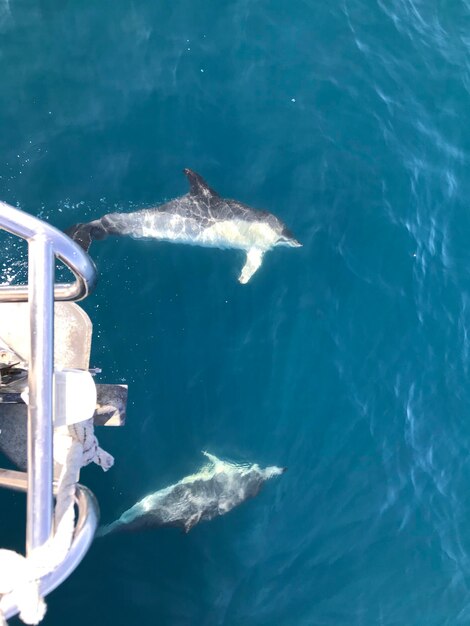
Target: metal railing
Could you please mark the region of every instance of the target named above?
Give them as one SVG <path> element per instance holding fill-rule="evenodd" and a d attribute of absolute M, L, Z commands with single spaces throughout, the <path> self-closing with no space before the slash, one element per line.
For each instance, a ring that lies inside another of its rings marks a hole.
<path fill-rule="evenodd" d="M 94 494 L 85 486 L 78 484 L 76 489 L 75 502 L 78 509 L 78 515 L 73 540 L 66 557 L 53 572 L 49 573 L 40 580 L 39 589 L 41 595 L 46 596 L 61 584 L 75 569 L 80 563 L 92 543 L 99 519 L 99 508 Z M 27 475 L 23 472 L 19 472 L 11 470 L 0 470 L 0 486 L 20 491 L 27 491 Z M 1 599 L 1 608 L 4 616 L 7 620 L 17 614 L 19 610 L 12 596 L 8 595 Z"/>
<path fill-rule="evenodd" d="M 54 292 L 54 300 L 59 301 L 77 301 L 83 299 L 93 290 L 96 283 L 96 270 L 93 263 L 87 253 L 62 232 L 37 218 L 12 207 L 5 203 L 0 201 L 0 228 L 31 242 L 36 239 L 45 238 L 53 245 L 53 254 L 67 266 L 73 273 L 76 279 L 75 283 L 68 283 L 55 285 Z M 29 292 L 27 285 L 11 286 L 0 285 L 0 302 L 14 302 L 27 301 Z"/>
<path fill-rule="evenodd" d="M 84 299 L 94 288 L 96 281 L 96 269 L 89 256 L 65 234 L 48 224 L 5 203 L 0 202 L 0 228 L 28 241 L 28 285 L 0 285 L 0 302 L 29 302 L 30 336 L 30 358 L 28 372 L 29 399 L 28 404 L 28 469 L 28 473 L 2 471 L 0 486 L 27 491 L 26 555 L 44 545 L 51 536 L 53 503 L 53 452 L 52 448 L 53 422 L 54 317 L 54 300 L 63 301 Z M 70 554 L 75 560 L 75 566 L 67 570 L 66 577 L 83 557 L 89 546 L 77 533 L 92 537 L 97 524 L 97 506 L 91 493 L 80 485 L 77 492 L 77 503 L 79 507 L 79 520 Z M 76 279 L 74 283 L 55 284 L 55 256 L 72 271 Z M 57 570 L 49 575 L 48 591 L 54 589 L 64 578 L 57 582 Z M 94 515 L 84 515 L 84 510 L 94 511 Z"/>

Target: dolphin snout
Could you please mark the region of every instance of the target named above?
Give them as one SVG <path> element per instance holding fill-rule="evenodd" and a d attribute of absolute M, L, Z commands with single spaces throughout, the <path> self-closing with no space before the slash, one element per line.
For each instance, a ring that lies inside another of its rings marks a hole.
<path fill-rule="evenodd" d="M 290 230 L 285 226 L 284 226 L 278 241 L 278 245 L 284 245 L 290 247 L 302 247 L 302 245 L 296 238 Z"/>

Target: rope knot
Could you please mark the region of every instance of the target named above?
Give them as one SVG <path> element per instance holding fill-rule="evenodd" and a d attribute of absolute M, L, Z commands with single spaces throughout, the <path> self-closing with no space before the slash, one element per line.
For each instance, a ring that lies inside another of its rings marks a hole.
<path fill-rule="evenodd" d="M 25 624 L 38 624 L 44 617 L 46 610 L 46 605 L 39 592 L 39 587 L 34 562 L 15 552 L 10 550 L 0 549 L 0 596 L 10 592 L 20 612 L 20 617 Z"/>

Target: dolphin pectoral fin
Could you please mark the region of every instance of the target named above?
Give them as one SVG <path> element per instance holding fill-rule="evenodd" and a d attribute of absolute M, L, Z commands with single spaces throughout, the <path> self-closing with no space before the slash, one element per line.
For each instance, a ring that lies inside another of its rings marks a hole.
<path fill-rule="evenodd" d="M 184 531 L 187 535 L 192 528 L 194 526 L 199 522 L 201 517 L 201 513 L 197 513 L 192 515 L 184 522 Z"/>
<path fill-rule="evenodd" d="M 263 251 L 257 248 L 251 248 L 247 253 L 245 265 L 243 267 L 240 275 L 238 280 L 242 284 L 246 284 L 261 265 L 263 257 Z"/>

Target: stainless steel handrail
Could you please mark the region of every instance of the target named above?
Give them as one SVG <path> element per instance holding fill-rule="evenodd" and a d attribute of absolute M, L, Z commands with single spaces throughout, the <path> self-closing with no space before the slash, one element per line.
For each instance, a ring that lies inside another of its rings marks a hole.
<path fill-rule="evenodd" d="M 56 588 L 72 573 L 79 564 L 88 550 L 93 540 L 99 520 L 99 508 L 95 497 L 91 491 L 83 485 L 77 484 L 76 489 L 75 500 L 78 510 L 78 517 L 72 543 L 66 557 L 58 567 L 52 572 L 43 577 L 40 581 L 40 593 L 45 596 Z M 26 491 L 27 487 L 27 477 L 25 473 L 8 470 L 0 470 L 0 486 L 8 487 L 15 490 Z M 0 608 L 7 620 L 17 614 L 19 610 L 11 594 L 6 594 L 0 600 Z"/>
<path fill-rule="evenodd" d="M 59 301 L 77 301 L 83 299 L 93 290 L 96 283 L 96 269 L 88 254 L 61 231 L 33 216 L 0 201 L 0 228 L 29 241 L 41 235 L 52 242 L 55 256 L 65 264 L 73 273 L 76 279 L 75 283 L 56 284 L 54 290 L 54 300 Z M 0 301 L 19 302 L 28 300 L 28 285 L 6 286 L 0 284 Z"/>
<path fill-rule="evenodd" d="M 52 491 L 53 469 L 53 386 L 54 354 L 54 304 L 53 297 L 54 259 L 52 241 L 41 234 L 28 241 L 28 276 L 30 335 L 30 355 L 28 371 L 28 395 L 27 448 L 28 470 L 26 548 L 27 555 L 47 542 L 52 532 L 52 514 L 53 508 Z"/>
<path fill-rule="evenodd" d="M 64 233 L 38 219 L 0 201 L 0 228 L 28 240 L 28 286 L 0 286 L 0 302 L 14 302 L 29 301 L 30 331 L 30 355 L 28 377 L 29 398 L 28 403 L 28 458 L 26 551 L 27 555 L 47 542 L 52 533 L 53 483 L 52 417 L 53 399 L 54 337 L 54 300 L 79 300 L 89 294 L 96 282 L 96 269 L 88 255 Z M 76 276 L 75 284 L 54 285 L 55 264 L 54 257 L 60 258 Z M 54 571 L 50 576 L 56 580 Z M 82 550 L 81 559 L 86 554 Z M 83 541 L 79 541 L 83 548 Z"/>

